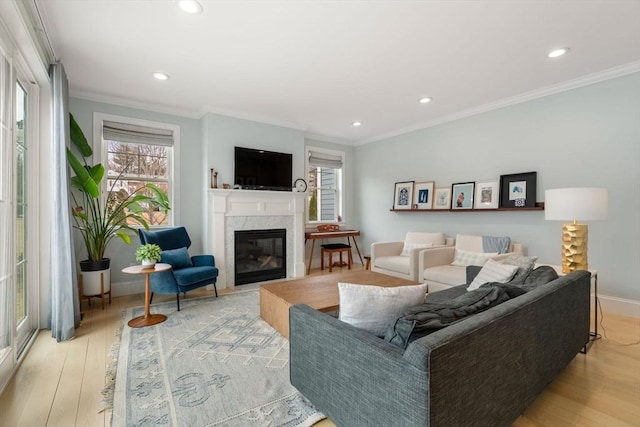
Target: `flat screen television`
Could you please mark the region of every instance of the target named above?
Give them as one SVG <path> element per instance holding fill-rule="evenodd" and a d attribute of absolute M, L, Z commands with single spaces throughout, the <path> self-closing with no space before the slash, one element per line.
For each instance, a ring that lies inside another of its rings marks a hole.
<path fill-rule="evenodd" d="M 281 191 L 292 191 L 292 154 L 253 149 L 235 146 L 235 152 L 234 175 L 234 186 L 244 189 Z"/>

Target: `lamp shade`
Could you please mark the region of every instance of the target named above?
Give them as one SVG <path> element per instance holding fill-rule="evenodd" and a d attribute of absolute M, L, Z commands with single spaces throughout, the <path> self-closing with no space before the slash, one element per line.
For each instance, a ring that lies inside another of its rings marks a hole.
<path fill-rule="evenodd" d="M 606 219 L 608 211 L 608 193 L 607 189 L 601 188 L 563 188 L 561 189 L 553 189 L 545 191 L 545 219 L 550 220 L 573 221 L 582 221 L 601 220 Z"/>

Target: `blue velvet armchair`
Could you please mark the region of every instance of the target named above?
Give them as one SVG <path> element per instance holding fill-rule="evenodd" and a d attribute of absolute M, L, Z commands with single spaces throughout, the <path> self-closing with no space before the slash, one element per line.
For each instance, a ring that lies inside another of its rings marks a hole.
<path fill-rule="evenodd" d="M 139 228 L 139 236 L 142 244 L 157 244 L 162 249 L 161 262 L 172 265 L 172 270 L 154 274 L 150 276 L 151 298 L 153 298 L 153 293 L 166 294 L 176 294 L 177 310 L 180 310 L 179 296 L 180 292 L 186 293 L 187 291 L 211 284 L 213 284 L 216 297 L 217 293 L 216 282 L 218 275 L 218 269 L 215 265 L 215 259 L 213 255 L 198 255 L 190 257 L 187 250 L 191 246 L 191 241 L 184 226 L 156 231 L 147 231 Z"/>

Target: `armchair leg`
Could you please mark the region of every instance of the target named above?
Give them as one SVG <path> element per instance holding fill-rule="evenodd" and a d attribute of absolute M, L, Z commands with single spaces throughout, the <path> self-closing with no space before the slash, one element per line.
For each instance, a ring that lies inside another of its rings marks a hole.
<path fill-rule="evenodd" d="M 180 311 L 179 293 L 179 291 L 176 295 L 177 301 L 177 311 Z"/>
<path fill-rule="evenodd" d="M 218 296 L 217 289 L 216 284 L 217 283 L 213 283 L 215 293 L 216 299 Z"/>
<path fill-rule="evenodd" d="M 152 301 L 154 294 L 152 291 L 150 295 L 149 304 L 153 303 L 152 302 Z"/>

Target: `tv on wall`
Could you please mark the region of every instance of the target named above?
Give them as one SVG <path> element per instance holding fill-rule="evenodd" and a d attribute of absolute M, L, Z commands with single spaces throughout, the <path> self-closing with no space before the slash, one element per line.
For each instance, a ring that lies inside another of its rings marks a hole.
<path fill-rule="evenodd" d="M 283 191 L 292 191 L 292 154 L 288 153 L 283 153 L 240 147 L 235 146 L 235 153 L 234 176 L 234 185 L 243 189 Z"/>

